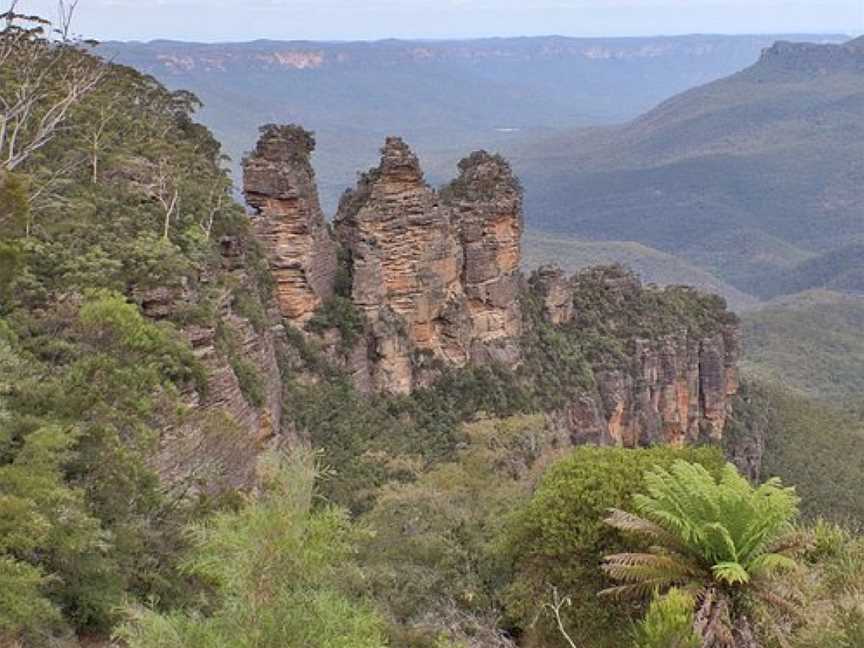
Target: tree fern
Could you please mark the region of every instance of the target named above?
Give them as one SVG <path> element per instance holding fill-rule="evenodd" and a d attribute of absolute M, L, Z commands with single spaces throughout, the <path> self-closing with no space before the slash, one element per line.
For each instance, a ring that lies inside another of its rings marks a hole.
<path fill-rule="evenodd" d="M 607 556 L 603 568 L 606 574 L 621 585 L 602 591 L 601 595 L 614 597 L 650 595 L 655 589 L 661 592 L 677 587 L 693 594 L 695 617 L 694 625 L 705 646 L 744 646 L 751 633 L 744 611 L 748 605 L 771 606 L 787 613 L 795 609 L 794 597 L 774 586 L 778 574 L 796 568 L 795 554 L 802 548 L 802 541 L 794 532 L 793 523 L 798 513 L 799 500 L 793 489 L 784 487 L 779 480 L 771 480 L 755 488 L 730 465 L 725 466 L 718 481 L 701 465 L 677 462 L 668 470 L 658 468 L 645 475 L 646 492 L 633 497 L 636 514 L 618 510 L 611 511 L 606 521 L 612 527 L 650 543 L 651 549 L 640 553 L 625 553 Z"/>

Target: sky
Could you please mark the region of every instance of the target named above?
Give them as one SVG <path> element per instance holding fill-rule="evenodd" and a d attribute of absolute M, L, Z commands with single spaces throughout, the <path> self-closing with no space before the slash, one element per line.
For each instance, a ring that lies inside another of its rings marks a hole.
<path fill-rule="evenodd" d="M 283 40 L 372 40 L 386 38 L 457 38 L 559 34 L 567 36 L 634 36 L 700 33 L 842 33 L 857 35 L 864 33 L 864 0 L 80 0 L 75 27 L 83 36 L 106 40 L 148 40 L 160 38 L 199 41 L 243 41 L 263 38 Z M 19 0 L 19 11 L 54 16 L 57 0 Z M 8 6 L 9 0 L 0 0 L 0 7 Z"/>

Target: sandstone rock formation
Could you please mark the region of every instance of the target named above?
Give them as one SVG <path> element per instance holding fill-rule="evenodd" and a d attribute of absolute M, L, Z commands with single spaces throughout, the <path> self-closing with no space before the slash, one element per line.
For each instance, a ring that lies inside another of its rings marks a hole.
<path fill-rule="evenodd" d="M 526 282 L 519 271 L 523 225 L 521 189 L 505 159 L 479 151 L 460 161 L 458 178 L 438 191 L 427 185 L 417 157 L 400 138 L 387 138 L 379 165 L 361 176 L 356 187 L 344 193 L 331 233 L 320 211 L 309 156 L 314 144 L 311 135 L 295 127 L 268 127 L 245 166 L 245 189 L 249 204 L 258 211 L 257 226 L 277 282 L 278 305 L 286 323 L 301 329 L 347 372 L 360 391 L 405 394 L 433 383 L 444 369 L 491 364 L 521 380 L 533 380 L 523 369 L 528 354 L 535 353 L 532 372 L 557 370 L 536 362 L 537 349 L 525 347 L 525 334 L 540 316 L 553 336 L 568 338 L 572 354 L 590 356 L 591 335 L 610 338 L 616 351 L 612 356 L 598 356 L 587 369 L 591 384 L 566 394 L 566 405 L 548 413 L 573 442 L 635 447 L 657 443 L 684 444 L 721 439 L 737 384 L 738 333 L 735 318 L 727 319 L 725 306 L 691 292 L 672 296 L 671 304 L 691 304 L 701 317 L 661 318 L 650 328 L 637 326 L 665 301 L 628 271 L 613 267 L 567 277 L 555 267 L 543 267 Z M 347 308 L 358 311 L 363 330 L 346 346 L 332 315 Z M 341 304 L 327 318 L 313 316 L 330 302 Z M 540 315 L 522 310 L 526 296 Z M 334 289 L 334 276 L 340 276 L 338 297 Z"/>
<path fill-rule="evenodd" d="M 560 414 L 563 423 L 572 431 L 575 442 L 634 447 L 663 443 L 680 446 L 702 442 L 720 442 L 729 412 L 730 399 L 735 393 L 735 381 L 727 382 L 726 357 L 734 354 L 735 334 L 730 331 L 703 340 L 689 339 L 686 335 L 672 336 L 657 341 L 639 340 L 631 370 L 604 370 L 596 373 L 597 389 L 595 394 L 582 396 Z"/>
<path fill-rule="evenodd" d="M 455 364 L 465 364 L 464 344 L 448 314 L 458 310 L 463 293 L 460 277 L 464 258 L 450 212 L 440 204 L 437 193 L 426 185 L 417 158 L 399 138 L 389 138 L 383 150 L 380 166 L 362 176 L 356 189 L 343 197 L 336 220 L 336 231 L 342 245 L 349 253 L 353 280 L 351 296 L 354 303 L 366 316 L 371 328 L 373 384 L 393 392 L 408 393 L 413 387 L 411 356 L 414 349 L 428 351 Z"/>
<path fill-rule="evenodd" d="M 633 347 L 624 363 L 602 363 L 594 369 L 596 388 L 580 396 L 556 415 L 559 423 L 571 431 L 575 442 L 635 447 L 661 443 L 679 446 L 701 442 L 720 442 L 731 408 L 731 399 L 738 391 L 737 362 L 740 351 L 739 333 L 736 319 L 730 317 L 728 322 L 717 322 L 707 331 L 693 330 L 682 325 L 678 331 L 659 333 L 654 337 L 635 335 L 626 342 Z M 569 294 L 584 288 L 580 284 L 590 281 L 590 291 L 597 291 L 597 281 L 602 282 L 603 300 L 614 305 L 615 313 L 642 312 L 646 290 L 635 276 L 628 271 L 613 267 L 587 271 L 569 279 Z M 547 267 L 537 272 L 532 282 L 544 300 L 546 320 L 556 324 L 565 323 L 575 317 L 572 311 L 565 317 L 560 296 L 567 291 L 560 271 Z M 624 324 L 611 317 L 607 323 L 611 331 L 622 328 Z"/>
<path fill-rule="evenodd" d="M 314 137 L 298 126 L 264 126 L 255 152 L 244 161 L 244 190 L 247 202 L 258 214 L 254 221 L 257 236 L 267 250 L 276 284 L 276 296 L 282 315 L 290 322 L 302 325 L 333 292 L 333 284 L 337 266 L 336 247 L 320 207 L 310 156 L 315 147 Z"/>
<path fill-rule="evenodd" d="M 353 280 L 351 299 L 365 314 L 370 326 L 370 378 L 372 386 L 399 393 L 409 392 L 423 380 L 414 369 L 416 353 L 426 354 L 451 366 L 462 366 L 470 362 L 502 361 L 514 367 L 519 362 L 515 340 L 522 326 L 517 294 L 522 219 L 520 190 L 505 161 L 480 151 L 460 163 L 461 176 L 440 194 L 426 184 L 417 158 L 400 138 L 387 138 L 379 167 L 363 175 L 355 189 L 344 194 L 336 220 L 337 237 L 349 256 Z"/>
<path fill-rule="evenodd" d="M 521 188 L 504 158 L 480 151 L 459 162 L 460 176 L 444 190 L 445 200 L 451 208 L 464 251 L 463 285 L 471 327 L 472 346 L 469 356 L 474 361 L 499 360 L 513 365 L 518 357 L 518 351 L 511 342 L 521 333 L 522 316 L 518 301 L 519 270 L 521 259 L 521 241 L 523 225 Z"/>
<path fill-rule="evenodd" d="M 201 393 L 193 389 L 184 396 L 189 412 L 179 426 L 165 430 L 160 438 L 159 452 L 154 458 L 154 465 L 164 484 L 186 487 L 191 483 L 214 492 L 227 488 L 247 488 L 255 483 L 255 469 L 260 452 L 268 447 L 297 444 L 299 440 L 293 430 L 285 428 L 282 423 L 282 380 L 277 359 L 279 327 L 253 322 L 239 313 L 234 301 L 238 291 L 255 290 L 248 268 L 243 242 L 233 237 L 225 237 L 220 242 L 222 254 L 222 272 L 231 279 L 226 285 L 237 285 L 235 292 L 225 288 L 214 298 L 223 337 L 230 337 L 233 348 L 228 350 L 214 325 L 187 324 L 182 330 L 207 376 L 206 389 Z M 189 306 L 194 300 L 194 292 L 185 285 L 176 289 L 160 288 L 144 291 L 132 290 L 145 315 L 153 319 L 163 319 Z M 243 388 L 236 364 L 239 360 L 254 368 L 261 388 L 260 402 L 251 402 Z M 208 284 L 214 277 L 204 277 Z"/>
<path fill-rule="evenodd" d="M 574 314 L 572 291 L 569 280 L 561 269 L 555 266 L 547 265 L 539 268 L 533 278 L 532 286 L 542 298 L 545 318 L 553 325 L 560 325 L 570 322 Z"/>

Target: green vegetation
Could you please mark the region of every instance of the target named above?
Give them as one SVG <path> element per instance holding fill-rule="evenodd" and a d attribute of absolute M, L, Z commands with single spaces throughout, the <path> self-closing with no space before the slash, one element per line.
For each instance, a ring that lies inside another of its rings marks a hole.
<path fill-rule="evenodd" d="M 390 620 L 393 646 L 430 647 L 443 638 L 460 645 L 473 639 L 489 642 L 501 641 L 503 634 L 496 623 L 501 611 L 500 594 L 509 572 L 497 549 L 497 540 L 505 527 L 510 510 L 529 497 L 533 481 L 553 459 L 563 453 L 555 448 L 558 440 L 539 415 L 473 423 L 465 427 L 463 448 L 450 460 L 425 471 L 421 463 L 408 459 L 394 460 L 392 468 L 412 473 L 413 480 L 384 486 L 373 508 L 360 519 L 376 533 L 360 551 L 360 558 L 367 569 L 368 589 Z"/>
<path fill-rule="evenodd" d="M 864 324 L 864 297 L 828 291 L 809 291 L 792 296 L 773 300 L 760 309 L 746 314 L 743 318 L 746 345 L 745 372 L 764 381 L 779 382 L 798 391 L 811 398 L 843 402 L 859 399 L 864 390 L 864 340 L 860 334 Z"/>
<path fill-rule="evenodd" d="M 66 306 L 64 319 L 33 320 L 16 313 L 0 347 L 0 363 L 15 370 L 15 381 L 2 384 L 3 427 L 0 437 L 2 495 L 0 503 L 4 525 L 3 558 L 21 573 L 43 574 L 41 609 L 61 609 L 69 623 L 101 630 L 109 627 L 126 592 L 172 599 L 179 583 L 168 581 L 176 556 L 164 550 L 181 542 L 176 529 L 194 511 L 194 503 L 181 506 L 159 484 L 146 459 L 157 443 L 159 421 L 179 423 L 178 388 L 194 385 L 200 371 L 190 351 L 171 328 L 147 321 L 118 294 L 98 293 L 79 306 Z M 18 627 L 15 635 L 52 634 L 35 619 Z M 62 336 L 55 331 L 59 321 L 69 328 Z"/>
<path fill-rule="evenodd" d="M 307 324 L 307 329 L 313 332 L 321 333 L 329 329 L 336 329 L 340 335 L 341 348 L 346 352 L 351 349 L 358 338 L 363 334 L 365 327 L 365 319 L 350 298 L 337 295 L 321 305 Z"/>
<path fill-rule="evenodd" d="M 574 293 L 574 307 L 576 318 L 571 326 L 575 329 L 591 331 L 590 335 L 614 339 L 621 343 L 633 344 L 637 338 L 655 339 L 659 336 L 670 332 L 686 330 L 693 336 L 709 336 L 720 332 L 723 326 L 737 323 L 737 316 L 727 312 L 725 301 L 719 296 L 701 293 L 688 286 L 671 286 L 661 290 L 651 287 L 639 289 L 636 276 L 619 266 L 590 269 L 577 274 Z"/>
<path fill-rule="evenodd" d="M 376 489 L 394 477 L 408 477 L 404 472 L 388 468 L 387 459 L 397 457 L 419 457 L 425 464 L 449 459 L 463 438 L 461 424 L 483 412 L 491 416 L 505 416 L 535 410 L 513 375 L 502 367 L 476 367 L 446 372 L 433 386 L 404 397 L 362 394 L 353 388 L 348 378 L 329 364 L 311 342 L 296 336 L 293 341 L 304 364 L 298 369 L 287 368 L 285 392 L 285 416 L 290 423 L 308 434 L 314 446 L 323 450 L 327 460 L 336 473 L 321 486 L 325 495 L 356 512 L 366 509 L 374 498 Z M 322 378 L 315 384 L 310 384 L 294 374 L 311 366 L 317 367 Z"/>
<path fill-rule="evenodd" d="M 864 292 L 864 244 L 853 244 L 835 249 L 828 252 L 808 259 L 782 273 L 765 278 L 758 286 L 760 293 L 769 297 L 777 295 L 789 295 L 816 289 L 859 292 Z"/>
<path fill-rule="evenodd" d="M 639 546 L 651 546 L 647 551 L 607 555 L 602 569 L 611 578 L 624 584 L 602 591 L 599 595 L 614 597 L 662 595 L 672 586 L 680 586 L 691 596 L 696 618 L 700 618 L 699 633 L 701 641 L 709 644 L 717 639 L 732 644 L 735 636 L 746 637 L 754 634 L 750 617 L 763 613 L 765 621 L 794 609 L 796 602 L 776 578 L 797 568 L 796 555 L 803 548 L 803 539 L 792 531 L 799 501 L 793 489 L 783 487 L 779 480 L 769 480 L 756 489 L 728 463 L 717 481 L 704 467 L 677 460 L 669 470 L 656 468 L 645 475 L 646 494 L 636 494 L 632 501 L 638 516 L 615 508 L 605 523 L 640 540 Z M 769 626 L 779 633 L 780 624 L 772 619 Z"/>
<path fill-rule="evenodd" d="M 745 383 L 734 406 L 735 414 L 729 434 L 764 439 L 765 449 L 762 473 L 763 478 L 778 476 L 786 483 L 793 484 L 802 498 L 802 511 L 807 518 L 821 517 L 858 526 L 864 518 L 864 495 L 859 487 L 864 461 L 861 449 L 864 442 L 864 421 L 858 413 L 830 404 L 809 399 L 776 384 Z"/>
<path fill-rule="evenodd" d="M 189 540 L 182 529 L 229 498 L 217 481 L 202 490 L 200 482 L 216 470 L 199 457 L 186 475 L 162 482 L 158 469 L 163 432 L 194 428 L 213 441 L 236 436 L 236 423 L 222 412 L 203 413 L 187 405 L 207 396 L 208 370 L 179 327 L 193 323 L 205 330 L 219 328 L 226 309 L 219 309 L 236 284 L 223 269 L 220 239 L 241 241 L 251 258 L 255 253 L 242 209 L 230 200 L 230 183 L 217 141 L 190 118 L 199 102 L 187 92 L 172 92 L 134 70 L 98 61 L 82 43 L 60 40 L 45 22 L 11 15 L 0 32 L 1 119 L 0 160 L 0 573 L 0 644 L 42 647 L 72 642 L 77 633 L 106 637 L 127 601 L 152 601 L 160 610 L 193 600 L 204 586 L 196 577 L 177 577 L 177 569 Z M 33 102 L 29 111 L 15 111 L 19 101 Z"/>
<path fill-rule="evenodd" d="M 693 629 L 694 619 L 694 601 L 692 595 L 676 588 L 671 588 L 665 595 L 654 598 L 643 620 L 638 624 L 634 648 L 701 648 L 701 641 Z"/>
<path fill-rule="evenodd" d="M 256 407 L 262 406 L 265 401 L 264 385 L 258 370 L 252 362 L 242 359 L 236 359 L 231 362 L 232 369 L 237 379 L 242 393 L 245 399 L 251 404 Z"/>
<path fill-rule="evenodd" d="M 345 511 L 329 506 L 313 510 L 315 472 L 309 459 L 295 458 L 291 464 L 272 457 L 262 463 L 265 493 L 235 512 L 223 512 L 191 528 L 192 551 L 181 567 L 184 571 L 212 585 L 206 599 L 192 609 L 164 614 L 140 607 L 130 611 L 131 618 L 116 632 L 132 648 L 210 648 L 214 647 L 283 648 L 318 646 L 329 648 L 381 648 L 384 644 L 381 622 L 372 609 L 347 591 L 353 576 L 362 577 L 351 561 L 357 542 L 363 539 L 361 530 L 352 525 Z"/>
<path fill-rule="evenodd" d="M 795 637 L 792 645 L 796 648 L 853 648 L 864 644 L 864 599 L 861 587 L 864 582 L 864 543 L 861 536 L 835 524 L 817 521 L 809 531 L 810 547 L 805 556 L 809 578 L 800 583 L 807 593 L 807 623 Z"/>
<path fill-rule="evenodd" d="M 539 645 L 556 645 L 557 629 L 549 618 L 541 617 L 541 622 L 533 623 L 542 603 L 549 600 L 551 585 L 571 597 L 575 604 L 562 610 L 563 621 L 571 634 L 582 638 L 585 646 L 593 648 L 622 646 L 626 641 L 630 630 L 627 620 L 637 616 L 640 610 L 629 605 L 598 599 L 597 595 L 606 582 L 598 566 L 605 555 L 625 550 L 621 539 L 604 521 L 610 508 L 630 507 L 633 496 L 645 487 L 643 474 L 656 466 L 668 467 L 678 460 L 697 461 L 717 475 L 724 464 L 721 453 L 714 449 L 687 449 L 655 448 L 643 450 L 632 450 L 604 448 L 577 448 L 567 457 L 554 465 L 544 474 L 541 484 L 529 502 L 517 510 L 506 534 L 505 554 L 513 564 L 514 578 L 505 593 L 508 615 L 527 632 L 538 633 Z"/>

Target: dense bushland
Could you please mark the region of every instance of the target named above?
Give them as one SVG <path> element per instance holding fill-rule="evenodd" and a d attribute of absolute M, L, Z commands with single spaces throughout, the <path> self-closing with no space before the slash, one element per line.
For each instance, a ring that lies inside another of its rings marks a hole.
<path fill-rule="evenodd" d="M 218 240 L 225 235 L 246 239 L 245 215 L 229 198 L 231 184 L 223 167 L 219 144 L 191 118 L 198 101 L 186 92 L 171 93 L 148 76 L 92 58 L 83 44 L 56 37 L 46 22 L 12 15 L 0 35 L 0 124 L 6 137 L 0 168 L 0 527 L 0 560 L 4 579 L 0 636 L 38 646 L 70 636 L 73 631 L 104 634 L 117 622 L 126 600 L 153 600 L 166 607 L 187 600 L 199 588 L 194 577 L 177 576 L 177 564 L 188 542 L 184 526 L 216 506 L 217 499 L 188 483 L 164 484 L 158 479 L 152 460 L 163 431 L 191 424 L 211 435 L 237 434 L 230 419 L 201 415 L 187 405 L 195 394 L 206 396 L 207 375 L 179 328 L 192 322 L 216 329 L 221 318 L 216 305 L 232 287 L 222 268 Z M 143 316 L 142 307 L 155 289 L 178 299 L 180 306 L 154 319 Z"/>
<path fill-rule="evenodd" d="M 218 142 L 191 119 L 198 102 L 186 92 L 171 93 L 152 79 L 91 57 L 80 44 L 52 37 L 42 21 L 11 16 L 0 38 L 0 126 L 18 125 L 18 142 L 0 141 L 0 562 L 0 644 L 32 647 L 106 643 L 112 635 L 132 646 L 285 646 L 459 648 L 568 645 L 568 635 L 590 647 L 691 645 L 705 606 L 693 599 L 693 580 L 669 561 L 649 564 L 659 589 L 632 603 L 602 601 L 597 595 L 644 558 L 624 560 L 663 543 L 639 543 L 619 529 L 657 532 L 669 518 L 663 486 L 684 478 L 697 513 L 662 536 L 668 551 L 684 543 L 703 568 L 731 587 L 762 577 L 793 592 L 802 618 L 783 612 L 777 634 L 766 616 L 723 590 L 732 628 L 746 613 L 750 630 L 768 644 L 776 634 L 799 648 L 857 646 L 861 642 L 864 553 L 860 537 L 827 521 L 796 529 L 804 542 L 760 552 L 796 522 L 797 498 L 775 483 L 753 490 L 725 464 L 718 448 L 576 448 L 539 412 L 560 404 L 569 393 L 594 388 L 593 366 L 632 370 L 626 359 L 635 339 L 678 327 L 709 336 L 725 323 L 722 302 L 683 288 L 641 291 L 622 308 L 621 293 L 602 289 L 603 280 L 620 269 L 586 272 L 574 297 L 577 319 L 563 328 L 546 324 L 536 300 L 525 294 L 525 362 L 517 373 L 495 366 L 445 371 L 428 387 L 408 397 L 362 396 L 314 339 L 289 329 L 280 350 L 285 427 L 296 430 L 323 453 L 325 468 L 304 454 L 263 456 L 256 488 L 241 493 L 211 482 L 207 465 L 180 479 L 161 480 L 154 459 L 169 432 L 195 428 L 207 438 L 230 439 L 244 433 L 225 411 L 203 413 L 195 405 L 208 395 L 208 366 L 188 340 L 189 328 L 213 332 L 213 353 L 232 370 L 247 405 L 258 406 L 266 399 L 265 379 L 247 356 L 229 311 L 260 335 L 269 331 L 270 277 L 241 208 L 233 202 Z M 827 470 L 851 486 L 857 474 L 840 457 L 853 452 L 857 437 L 843 430 L 844 445 L 807 436 L 817 414 L 796 414 L 796 401 L 745 393 L 737 433 L 771 423 L 766 471 L 801 485 L 804 512 L 861 515 L 854 493 L 827 509 L 833 493 L 815 475 Z M 327 302 L 309 324 L 310 330 L 338 329 L 345 345 L 363 332 L 363 322 L 343 298 Z M 710 530 L 729 540 L 737 556 L 700 554 Z M 244 277 L 227 269 L 224 245 L 244 250 Z M 742 548 L 742 530 L 765 529 L 764 546 Z M 31 96 L 33 108 L 15 112 L 12 97 Z"/>

